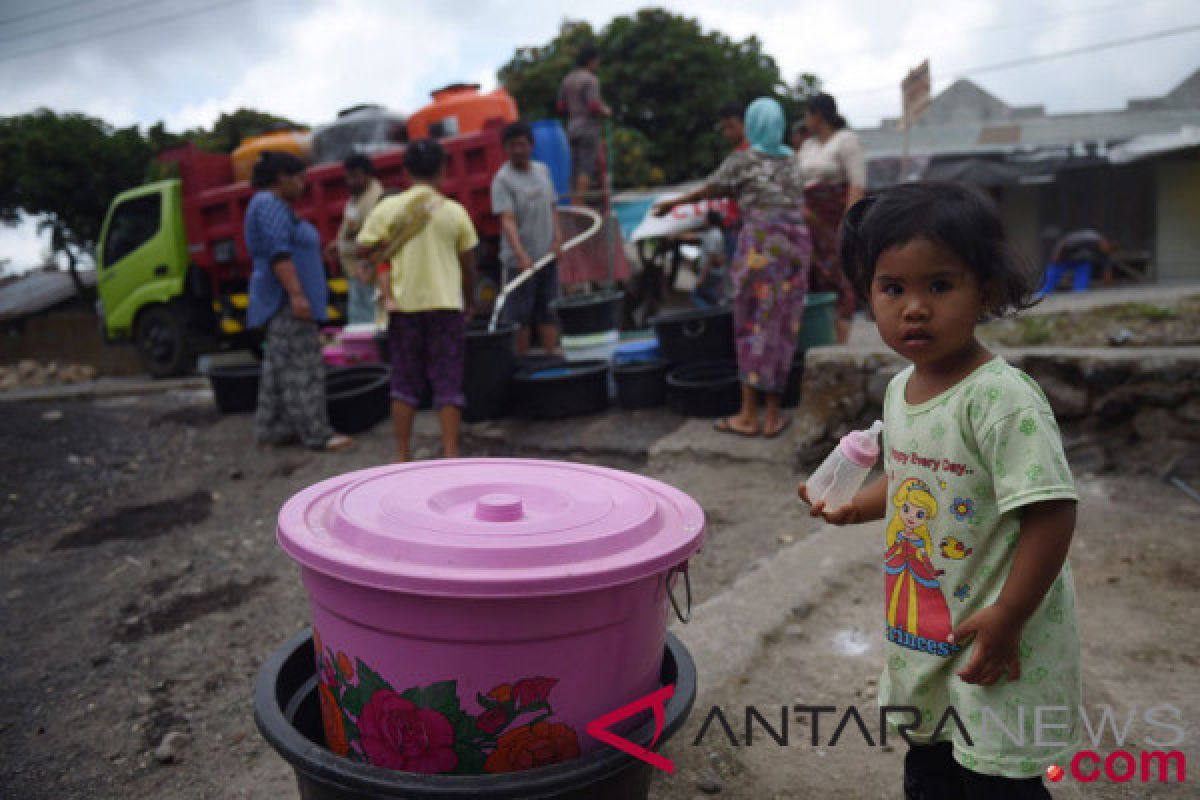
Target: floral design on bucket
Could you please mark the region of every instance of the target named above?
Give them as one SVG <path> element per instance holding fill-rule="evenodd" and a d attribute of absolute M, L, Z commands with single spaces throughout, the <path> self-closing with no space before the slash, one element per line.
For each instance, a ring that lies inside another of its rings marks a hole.
<path fill-rule="evenodd" d="M 581 755 L 576 732 L 567 725 L 550 721 L 554 713 L 549 696 L 559 679 L 539 676 L 498 685 L 475 698 L 482 711 L 474 715 L 463 710 L 456 681 L 450 680 L 398 691 L 362 661 L 327 647 L 317 651 L 318 687 L 326 744 L 334 753 L 377 766 L 409 772 L 471 774 L 511 772 L 554 764 Z"/>

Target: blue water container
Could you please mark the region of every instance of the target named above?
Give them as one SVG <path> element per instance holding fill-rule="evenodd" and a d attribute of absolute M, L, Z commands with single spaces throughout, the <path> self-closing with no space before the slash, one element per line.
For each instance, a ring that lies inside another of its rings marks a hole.
<path fill-rule="evenodd" d="M 533 122 L 531 126 L 534 137 L 533 158 L 545 164 L 549 169 L 555 189 L 561 203 L 565 204 L 570 190 L 571 161 L 569 143 L 564 129 L 560 121 L 552 119 Z"/>
<path fill-rule="evenodd" d="M 661 358 L 657 338 L 642 338 L 621 342 L 617 347 L 613 356 L 613 363 L 623 365 L 647 363 Z"/>

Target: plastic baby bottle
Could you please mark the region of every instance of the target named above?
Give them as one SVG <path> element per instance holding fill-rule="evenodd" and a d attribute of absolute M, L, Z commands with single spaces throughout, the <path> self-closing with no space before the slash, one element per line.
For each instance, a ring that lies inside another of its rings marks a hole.
<path fill-rule="evenodd" d="M 824 502 L 826 510 L 836 510 L 849 503 L 861 487 L 880 454 L 878 439 L 884 423 L 876 420 L 869 430 L 850 432 L 841 439 L 838 445 L 805 483 L 811 503 Z"/>

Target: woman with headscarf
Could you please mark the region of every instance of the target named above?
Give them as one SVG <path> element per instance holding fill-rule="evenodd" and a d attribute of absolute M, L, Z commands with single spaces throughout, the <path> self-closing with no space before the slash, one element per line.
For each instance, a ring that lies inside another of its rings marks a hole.
<path fill-rule="evenodd" d="M 847 341 L 856 307 L 855 292 L 841 265 L 838 253 L 839 230 L 844 213 L 865 194 L 866 170 L 863 149 L 856 135 L 847 128 L 846 120 L 838 112 L 834 97 L 821 92 L 810 99 L 806 107 L 805 124 L 809 134 L 796 156 L 805 185 L 804 195 L 812 237 L 813 253 L 809 291 L 837 293 L 837 336 L 839 344 Z"/>
<path fill-rule="evenodd" d="M 730 274 L 733 282 L 735 335 L 742 400 L 739 414 L 716 422 L 717 430 L 748 436 L 778 436 L 791 421 L 780 414 L 780 401 L 792 362 L 803 317 L 811 244 L 803 216 L 803 187 L 794 168 L 793 151 L 782 143 L 787 129 L 783 111 L 777 100 L 759 97 L 746 109 L 745 126 L 751 148 L 730 154 L 701 187 L 689 193 L 657 203 L 653 212 L 661 217 L 678 205 L 719 197 L 734 197 L 744 220 Z M 761 390 L 767 398 L 761 428 L 758 419 L 758 394 Z"/>

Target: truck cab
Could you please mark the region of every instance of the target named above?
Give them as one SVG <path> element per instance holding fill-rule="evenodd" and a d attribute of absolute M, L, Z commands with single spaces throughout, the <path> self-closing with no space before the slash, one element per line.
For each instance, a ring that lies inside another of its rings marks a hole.
<path fill-rule="evenodd" d="M 188 299 L 188 245 L 182 210 L 182 193 L 180 180 L 163 180 L 120 193 L 112 204 L 103 224 L 96 254 L 98 290 L 104 338 L 111 341 L 132 339 L 147 369 L 156 376 L 182 374 L 190 369 L 195 351 L 194 302 Z"/>

